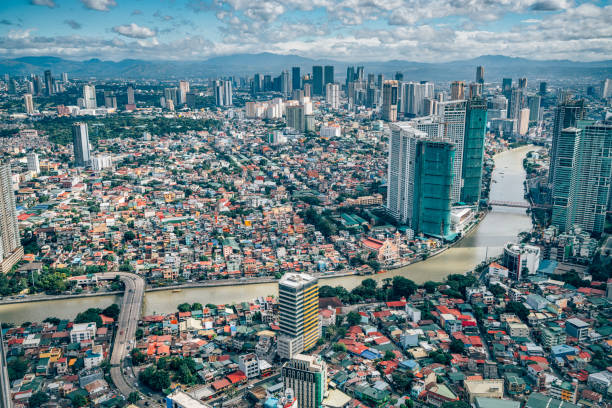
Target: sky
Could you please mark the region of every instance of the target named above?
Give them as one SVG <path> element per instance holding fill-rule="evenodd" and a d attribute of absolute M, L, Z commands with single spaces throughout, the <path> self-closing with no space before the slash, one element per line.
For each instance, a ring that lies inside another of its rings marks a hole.
<path fill-rule="evenodd" d="M 116 61 L 126 59 L 197 61 L 220 55 L 267 52 L 346 61 L 383 61 L 395 59 L 425 62 L 440 62 L 473 58 L 482 55 L 502 55 L 535 59 L 568 59 L 578 61 L 612 60 L 612 0 L 283 0 L 0 0 L 0 57 L 53 56 L 76 60 L 95 58 Z"/>

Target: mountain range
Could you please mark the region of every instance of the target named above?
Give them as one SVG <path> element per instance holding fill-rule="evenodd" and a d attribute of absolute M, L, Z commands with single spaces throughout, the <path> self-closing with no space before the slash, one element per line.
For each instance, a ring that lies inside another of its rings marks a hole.
<path fill-rule="evenodd" d="M 383 73 L 387 79 L 399 71 L 404 74 L 404 80 L 430 80 L 434 81 L 473 80 L 476 66 L 481 65 L 485 66 L 485 80 L 490 81 L 498 81 L 503 77 L 527 77 L 531 79 L 561 81 L 570 80 L 588 83 L 612 77 L 612 60 L 589 62 L 581 62 L 565 60 L 535 60 L 497 55 L 487 55 L 476 58 L 450 62 L 426 63 L 401 60 L 358 62 L 351 63 L 324 59 L 312 59 L 296 55 L 285 55 L 269 53 L 237 54 L 213 57 L 203 61 L 149 61 L 130 59 L 118 61 L 107 61 L 96 59 L 78 61 L 48 56 L 25 57 L 10 59 L 0 59 L 0 74 L 23 76 L 33 73 L 40 74 L 49 68 L 56 77 L 63 72 L 67 72 L 71 78 L 88 79 L 157 79 L 164 80 L 213 78 L 233 75 L 240 76 L 251 75 L 255 73 L 279 75 L 282 70 L 297 66 L 302 67 L 302 75 L 311 71 L 313 65 L 334 65 L 336 81 L 344 81 L 347 66 L 364 65 L 366 73 Z"/>

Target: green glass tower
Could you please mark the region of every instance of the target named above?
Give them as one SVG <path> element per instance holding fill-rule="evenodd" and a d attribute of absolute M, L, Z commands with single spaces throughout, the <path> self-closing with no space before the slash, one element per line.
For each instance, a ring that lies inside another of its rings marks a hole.
<path fill-rule="evenodd" d="M 413 214 L 413 224 L 415 230 L 424 234 L 444 238 L 449 236 L 451 224 L 451 209 L 452 199 L 451 192 L 453 184 L 453 170 L 455 155 L 455 147 L 453 143 L 448 141 L 426 139 L 418 141 L 415 158 L 414 199 Z"/>
<path fill-rule="evenodd" d="M 487 105 L 483 98 L 469 100 L 467 103 L 466 114 L 466 126 L 464 138 L 463 151 L 462 177 L 463 181 L 461 192 L 461 201 L 467 204 L 477 204 L 480 198 L 484 155 L 484 149 L 487 118 Z"/>

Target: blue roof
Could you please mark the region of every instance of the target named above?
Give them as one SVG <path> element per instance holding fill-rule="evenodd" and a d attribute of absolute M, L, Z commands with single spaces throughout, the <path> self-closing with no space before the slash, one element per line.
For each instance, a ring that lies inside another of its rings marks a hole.
<path fill-rule="evenodd" d="M 381 357 L 381 355 L 380 353 L 376 353 L 370 349 L 364 351 L 359 355 L 362 357 L 370 360 L 374 360 Z"/>
<path fill-rule="evenodd" d="M 575 348 L 565 344 L 560 344 L 562 345 L 556 345 L 551 347 L 551 354 L 554 356 L 562 355 L 577 354 L 578 351 Z"/>
<path fill-rule="evenodd" d="M 558 265 L 558 262 L 553 260 L 542 260 L 539 265 L 539 267 L 537 271 L 539 273 L 550 274 L 548 275 L 553 274 L 556 269 Z"/>

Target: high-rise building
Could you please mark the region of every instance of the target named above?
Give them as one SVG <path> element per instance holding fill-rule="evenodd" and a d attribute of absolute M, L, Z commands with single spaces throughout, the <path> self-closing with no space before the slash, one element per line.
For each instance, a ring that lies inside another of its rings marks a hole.
<path fill-rule="evenodd" d="M 324 83 L 323 66 L 312 66 L 312 90 L 313 96 L 319 96 L 323 95 L 324 89 Z"/>
<path fill-rule="evenodd" d="M 482 99 L 472 99 L 467 102 L 466 111 L 466 125 L 463 148 L 462 178 L 463 180 L 461 192 L 461 202 L 472 204 L 479 203 L 482 184 L 482 173 L 484 160 L 485 138 L 487 123 L 487 103 Z"/>
<path fill-rule="evenodd" d="M 253 78 L 252 85 L 251 90 L 252 88 L 252 93 L 258 93 L 263 91 L 262 86 L 263 86 L 262 82 L 262 78 L 261 74 L 257 73 L 256 73 Z"/>
<path fill-rule="evenodd" d="M 112 91 L 104 91 L 104 106 L 107 108 L 117 108 L 117 102 L 116 97 Z"/>
<path fill-rule="evenodd" d="M 603 232 L 610 193 L 610 185 L 612 174 L 612 124 L 592 121 L 576 120 L 576 126 L 563 129 L 560 133 L 557 144 L 555 171 L 552 190 L 553 204 L 552 224 L 558 227 L 560 231 L 568 231 L 574 226 L 579 226 L 584 230 L 598 235 Z"/>
<path fill-rule="evenodd" d="M 461 100 L 465 99 L 465 83 L 462 81 L 453 81 L 451 85 L 451 99 L 454 100 Z"/>
<path fill-rule="evenodd" d="M 482 85 L 483 83 L 484 85 L 484 79 L 485 71 L 483 66 L 478 66 L 476 69 L 476 74 L 475 78 L 476 82 Z"/>
<path fill-rule="evenodd" d="M 507 117 L 511 119 L 519 119 L 520 112 L 523 107 L 523 101 L 524 97 L 522 88 L 513 88 L 511 91 Z"/>
<path fill-rule="evenodd" d="M 85 166 L 89 164 L 91 159 L 90 154 L 90 145 L 88 133 L 88 127 L 87 123 L 79 122 L 74 123 L 72 128 L 73 138 L 73 145 L 75 161 L 75 166 Z"/>
<path fill-rule="evenodd" d="M 320 408 L 327 390 L 327 366 L 320 355 L 313 356 L 299 354 L 283 365 L 281 372 L 285 390 L 291 390 L 297 400 L 299 408 Z"/>
<path fill-rule="evenodd" d="M 560 146 L 559 141 L 561 135 L 561 131 L 564 129 L 576 126 L 576 121 L 586 118 L 586 104 L 584 100 L 575 101 L 569 100 L 561 103 L 555 110 L 553 126 L 552 139 L 550 154 L 549 177 L 549 183 L 554 183 L 556 169 L 559 162 L 559 155 L 558 151 Z M 563 155 L 567 155 L 567 153 L 562 153 Z M 565 145 L 562 149 L 566 149 Z"/>
<path fill-rule="evenodd" d="M 224 94 L 224 81 L 222 80 L 216 80 L 214 84 L 214 88 L 215 102 L 216 106 L 224 106 L 225 101 Z"/>
<path fill-rule="evenodd" d="M 68 82 L 68 74 L 67 72 L 63 72 L 61 77 L 62 77 L 62 82 L 65 84 L 69 83 Z"/>
<path fill-rule="evenodd" d="M 44 86 L 42 79 L 37 75 L 35 75 L 34 74 L 33 79 L 35 94 L 37 95 L 41 95 L 43 94 Z"/>
<path fill-rule="evenodd" d="M 470 83 L 469 86 L 469 99 L 482 97 L 482 84 L 480 83 Z"/>
<path fill-rule="evenodd" d="M 404 115 L 411 117 L 419 117 L 427 114 L 425 107 L 425 98 L 434 98 L 434 84 L 430 82 L 423 82 L 419 83 L 413 82 L 409 82 L 405 83 L 402 83 L 402 90 L 401 92 L 402 100 L 401 104 Z"/>
<path fill-rule="evenodd" d="M 378 74 L 377 77 L 377 83 L 376 85 L 378 89 L 382 89 L 384 81 L 384 75 L 382 74 Z"/>
<path fill-rule="evenodd" d="M 301 74 L 300 67 L 293 67 L 292 69 L 292 73 L 291 77 L 292 81 L 292 88 L 293 90 L 297 90 L 302 89 L 301 76 Z"/>
<path fill-rule="evenodd" d="M 518 79 L 518 88 L 525 89 L 527 86 L 527 78 L 525 77 Z"/>
<path fill-rule="evenodd" d="M 385 121 L 394 122 L 397 120 L 397 111 L 398 89 L 398 82 L 394 80 L 386 80 L 383 85 L 382 117 Z"/>
<path fill-rule="evenodd" d="M 287 98 L 290 94 L 291 96 L 292 88 L 292 83 L 290 75 L 288 71 L 284 70 L 281 74 L 281 93 Z"/>
<path fill-rule="evenodd" d="M 335 82 L 334 81 L 334 66 L 328 65 L 324 67 L 324 88 L 327 84 Z"/>
<path fill-rule="evenodd" d="M 94 85 L 87 85 L 87 84 L 83 86 L 83 95 L 84 107 L 87 109 L 96 109 L 97 107 L 96 94 L 96 90 Z"/>
<path fill-rule="evenodd" d="M 27 167 L 28 171 L 30 171 L 37 174 L 37 175 L 40 174 L 40 165 L 39 158 L 38 154 L 34 152 L 31 152 L 27 154 Z"/>
<path fill-rule="evenodd" d="M 364 77 L 364 67 L 362 66 L 358 66 L 356 70 L 356 75 L 355 80 L 358 81 L 363 81 Z"/>
<path fill-rule="evenodd" d="M 606 99 L 612 97 L 612 79 L 606 78 L 608 79 L 603 80 L 602 84 L 601 95 L 602 99 Z"/>
<path fill-rule="evenodd" d="M 185 80 L 181 80 L 180 82 L 179 80 L 179 104 L 183 105 L 186 104 L 186 95 L 190 90 L 190 86 L 189 82 Z"/>
<path fill-rule="evenodd" d="M 46 96 L 50 96 L 54 94 L 54 82 L 52 74 L 50 70 L 45 70 L 44 74 L 46 90 Z"/>
<path fill-rule="evenodd" d="M 2 273 L 7 273 L 23 256 L 24 252 L 20 242 L 20 238 L 17 220 L 16 207 L 12 180 L 11 167 L 9 161 L 0 162 L 0 262 L 1 260 L 0 269 Z"/>
<path fill-rule="evenodd" d="M 547 82 L 542 81 L 539 85 L 539 95 L 541 96 L 545 96 L 547 93 Z"/>
<path fill-rule="evenodd" d="M 349 85 L 349 83 L 354 81 L 356 78 L 355 66 L 349 66 L 348 68 L 347 66 L 347 71 L 345 83 L 346 88 L 348 89 Z"/>
<path fill-rule="evenodd" d="M 512 78 L 503 78 L 502 83 L 502 92 L 505 97 L 509 100 L 511 98 L 512 84 Z"/>
<path fill-rule="evenodd" d="M 338 109 L 339 105 L 339 85 L 334 83 L 328 83 L 326 86 L 326 102 L 331 109 Z"/>
<path fill-rule="evenodd" d="M 279 281 L 279 317 L 280 335 L 278 339 L 278 353 L 281 358 L 291 359 L 296 355 L 315 346 L 321 335 L 321 324 L 318 311 L 319 293 L 317 278 L 304 273 L 286 273 Z"/>
<path fill-rule="evenodd" d="M 519 113 L 517 124 L 517 131 L 518 135 L 523 136 L 525 136 L 528 132 L 529 124 L 530 112 L 529 108 L 522 108 Z"/>
<path fill-rule="evenodd" d="M 233 96 L 232 81 L 230 80 L 225 80 L 223 84 L 223 96 L 224 106 L 231 106 L 233 103 Z"/>
<path fill-rule="evenodd" d="M 530 114 L 529 119 L 530 123 L 536 124 L 540 122 L 540 110 L 541 96 L 537 95 L 531 95 L 527 97 L 527 107 L 529 108 Z"/>
<path fill-rule="evenodd" d="M 34 107 L 32 94 L 28 93 L 24 94 L 24 101 L 26 112 L 29 116 L 30 115 L 34 114 Z"/>
<path fill-rule="evenodd" d="M 452 199 L 451 194 L 455 153 L 455 146 L 450 141 L 430 136 L 426 133 L 418 129 L 410 122 L 399 122 L 391 125 L 391 135 L 389 143 L 387 195 L 387 208 L 397 221 L 408 226 L 417 233 L 446 237 L 450 231 L 450 220 Z"/>
<path fill-rule="evenodd" d="M 398 71 L 398 72 L 395 73 L 394 79 L 399 82 L 402 82 L 404 78 L 404 77 L 403 73 Z"/>
<path fill-rule="evenodd" d="M 298 132 L 303 132 L 306 130 L 305 119 L 305 113 L 303 105 L 296 105 L 292 106 L 287 106 L 285 109 L 286 118 L 287 126 L 294 129 Z"/>
<path fill-rule="evenodd" d="M 441 120 L 444 131 L 443 137 L 454 143 L 456 150 L 454 162 L 454 173 L 453 185 L 451 194 L 453 203 L 460 202 L 462 183 L 464 146 L 466 126 L 466 101 L 447 101 L 438 103 L 438 114 Z"/>
<path fill-rule="evenodd" d="M 132 85 L 128 85 L 127 90 L 127 104 L 130 105 L 135 105 L 135 101 L 134 88 Z"/>

